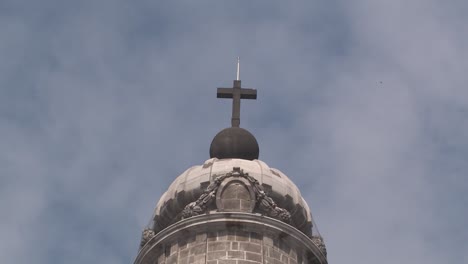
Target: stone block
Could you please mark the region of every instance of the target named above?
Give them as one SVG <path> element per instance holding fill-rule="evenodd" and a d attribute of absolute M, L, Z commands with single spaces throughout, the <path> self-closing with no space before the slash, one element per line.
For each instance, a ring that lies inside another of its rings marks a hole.
<path fill-rule="evenodd" d="M 251 232 L 250 235 L 250 241 L 253 243 L 261 244 L 262 242 L 262 236 L 260 234 L 253 232 Z"/>
<path fill-rule="evenodd" d="M 244 254 L 245 256 L 244 251 L 227 251 L 227 257 L 231 259 L 245 259 Z"/>
<path fill-rule="evenodd" d="M 241 207 L 240 204 L 240 200 L 236 199 L 226 199 L 224 200 L 223 201 L 223 206 L 225 211 L 240 211 Z"/>
<path fill-rule="evenodd" d="M 249 242 L 240 242 L 240 250 L 249 251 L 247 252 L 261 253 L 262 251 L 261 247 L 260 245 Z"/>
<path fill-rule="evenodd" d="M 218 260 L 218 264 L 237 264 L 237 261 L 235 260 Z"/>
<path fill-rule="evenodd" d="M 226 241 L 217 241 L 215 242 L 208 242 L 208 250 L 209 252 L 214 251 L 227 251 L 230 247 L 230 242 Z"/>
<path fill-rule="evenodd" d="M 250 200 L 240 200 L 240 211 L 243 212 L 251 212 L 253 205 L 252 207 L 252 203 L 254 203 L 254 201 Z"/>
<path fill-rule="evenodd" d="M 179 257 L 177 264 L 190 264 L 189 261 L 188 257 L 182 258 Z"/>
<path fill-rule="evenodd" d="M 211 260 L 226 259 L 227 257 L 227 252 L 225 251 L 215 251 L 213 252 L 208 252 L 207 255 L 207 260 Z"/>
<path fill-rule="evenodd" d="M 245 259 L 248 260 L 255 261 L 261 263 L 262 261 L 262 255 L 260 254 L 250 252 L 246 252 L 245 255 Z"/>
<path fill-rule="evenodd" d="M 167 258 L 166 259 L 166 264 L 177 264 L 178 256 L 175 254 L 171 256 Z"/>
<path fill-rule="evenodd" d="M 236 234 L 236 241 L 249 241 L 249 236 L 250 236 L 249 232 L 243 231 L 237 231 Z"/>
<path fill-rule="evenodd" d="M 239 248 L 239 242 L 231 242 L 231 250 L 238 250 Z"/>
<path fill-rule="evenodd" d="M 222 231 L 218 231 L 217 234 L 218 240 L 221 240 L 219 239 L 224 237 L 225 240 L 227 235 L 227 230 L 220 230 Z"/>
<path fill-rule="evenodd" d="M 194 235 L 190 235 L 185 238 L 186 239 L 186 243 L 189 244 L 191 244 L 195 242 L 195 237 Z"/>
<path fill-rule="evenodd" d="M 179 250 L 187 248 L 187 241 L 184 239 L 180 239 L 178 243 L 178 246 Z"/>
<path fill-rule="evenodd" d="M 233 241 L 235 238 L 235 230 L 223 230 L 218 232 L 218 236 L 217 240 L 220 241 L 224 241 L 228 240 L 229 241 Z"/>
<path fill-rule="evenodd" d="M 216 241 L 218 236 L 217 233 L 218 232 L 209 232 L 207 235 L 207 241 Z"/>
<path fill-rule="evenodd" d="M 263 244 L 267 246 L 272 246 L 274 245 L 274 241 L 272 237 L 270 236 L 264 235 L 263 238 Z"/>
<path fill-rule="evenodd" d="M 265 257 L 265 262 L 263 263 L 272 264 L 288 264 L 286 263 L 281 262 L 281 260 L 272 258 L 270 257 Z"/>
<path fill-rule="evenodd" d="M 268 256 L 273 258 L 275 259 L 279 259 L 281 258 L 281 254 L 278 252 L 280 251 L 278 251 L 273 248 L 268 248 Z"/>
<path fill-rule="evenodd" d="M 170 255 L 176 254 L 178 251 L 178 243 L 173 243 L 170 247 Z"/>
<path fill-rule="evenodd" d="M 205 254 L 203 254 L 201 255 L 190 256 L 189 258 L 189 263 L 192 264 L 205 264 Z"/>
<path fill-rule="evenodd" d="M 196 235 L 195 241 L 198 242 L 205 242 L 207 239 L 207 234 L 205 233 L 200 233 Z"/>
<path fill-rule="evenodd" d="M 200 244 L 193 246 L 188 250 L 190 250 L 189 254 L 192 255 L 198 255 L 204 253 L 205 253 L 206 249 L 206 245 L 204 244 Z"/>
<path fill-rule="evenodd" d="M 187 248 L 184 249 L 179 251 L 179 258 L 183 258 L 188 257 L 189 253 L 189 249 Z"/>
<path fill-rule="evenodd" d="M 239 260 L 238 259 L 237 264 L 261 264 L 261 262 L 252 261 L 246 260 Z"/>

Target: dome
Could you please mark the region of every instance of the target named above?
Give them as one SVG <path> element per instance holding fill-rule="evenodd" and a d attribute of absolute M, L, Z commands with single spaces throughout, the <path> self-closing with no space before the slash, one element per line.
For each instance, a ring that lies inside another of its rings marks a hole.
<path fill-rule="evenodd" d="M 223 130 L 218 133 L 214 138 L 211 144 L 210 149 L 210 158 L 216 158 L 221 159 L 234 158 L 250 160 L 258 159 L 259 155 L 259 147 L 257 141 L 253 135 L 248 131 L 242 128 L 238 127 L 231 127 Z"/>
<path fill-rule="evenodd" d="M 245 194 L 248 198 L 250 192 L 254 191 L 263 195 L 272 202 L 276 208 L 276 212 L 285 212 L 289 217 L 288 223 L 301 231 L 308 236 L 312 236 L 313 221 L 309 207 L 303 198 L 298 188 L 287 176 L 277 169 L 271 168 L 265 163 L 259 160 L 233 159 L 221 159 L 213 158 L 208 160 L 202 165 L 192 167 L 177 177 L 160 199 L 155 209 L 153 217 L 154 223 L 152 227 L 156 233 L 183 218 L 189 206 L 195 207 L 196 202 L 200 201 L 201 197 L 206 194 L 208 190 L 218 182 L 219 189 L 228 190 L 235 195 Z M 229 185 L 229 179 L 225 180 L 228 175 L 233 175 L 232 181 L 252 183 L 252 187 L 246 188 L 246 192 L 239 189 L 240 184 L 231 188 L 222 185 Z M 258 213 L 265 214 L 260 211 L 254 211 L 253 207 L 260 207 L 253 204 L 248 204 L 237 208 L 241 211 L 246 211 L 251 210 L 251 213 Z M 197 213 L 200 214 L 220 211 L 221 206 L 209 207 L 206 211 Z M 259 200 L 258 195 L 251 199 L 246 199 L 257 203 Z M 279 215 L 274 214 L 267 215 L 268 216 L 282 220 Z M 219 194 L 216 194 L 216 204 L 218 204 Z M 217 191 L 221 193 L 225 191 Z"/>

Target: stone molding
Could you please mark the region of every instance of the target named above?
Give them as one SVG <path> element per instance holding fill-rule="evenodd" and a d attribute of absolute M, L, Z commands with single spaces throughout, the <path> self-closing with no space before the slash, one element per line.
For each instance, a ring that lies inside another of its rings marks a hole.
<path fill-rule="evenodd" d="M 299 230 L 290 225 L 278 220 L 258 214 L 230 212 L 220 212 L 200 215 L 184 219 L 164 229 L 151 238 L 140 250 L 134 264 L 145 263 L 143 262 L 149 255 L 149 254 L 164 242 L 175 238 L 186 232 L 207 232 L 219 229 L 221 230 L 227 226 L 231 226 L 235 225 L 244 230 L 252 230 L 256 232 L 267 234 L 268 233 L 278 236 L 290 236 L 294 242 L 295 246 L 303 248 L 315 257 L 320 264 L 328 264 L 326 257 L 324 253 L 314 241 Z"/>
<path fill-rule="evenodd" d="M 207 212 L 207 208 L 211 205 L 219 190 L 221 185 L 226 179 L 231 177 L 245 179 L 250 184 L 249 189 L 254 191 L 256 202 L 255 207 L 257 211 L 268 216 L 282 221 L 289 224 L 291 223 L 291 214 L 285 209 L 281 208 L 275 203 L 273 199 L 266 194 L 263 188 L 255 178 L 246 173 L 239 167 L 233 167 L 233 170 L 223 175 L 218 176 L 206 189 L 195 202 L 192 202 L 185 206 L 179 218 L 179 219 L 183 219 L 203 214 Z M 223 209 L 219 207 L 219 202 L 217 202 L 218 209 Z"/>

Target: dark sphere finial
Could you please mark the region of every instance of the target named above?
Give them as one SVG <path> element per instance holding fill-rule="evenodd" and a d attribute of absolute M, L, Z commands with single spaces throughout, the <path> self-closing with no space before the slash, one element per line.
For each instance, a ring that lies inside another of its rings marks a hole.
<path fill-rule="evenodd" d="M 255 137 L 248 131 L 242 128 L 238 127 L 231 127 L 223 130 L 218 133 L 214 138 L 211 144 L 210 149 L 210 158 L 216 158 L 220 159 L 235 158 L 241 159 L 250 160 L 258 159 L 259 155 L 259 146 L 257 141 Z"/>

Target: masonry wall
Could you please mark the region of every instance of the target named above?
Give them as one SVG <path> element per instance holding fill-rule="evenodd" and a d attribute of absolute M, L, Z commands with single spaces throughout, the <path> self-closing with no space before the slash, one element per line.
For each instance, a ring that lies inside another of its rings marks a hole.
<path fill-rule="evenodd" d="M 281 264 L 287 264 L 308 263 L 301 255 L 296 248 L 292 247 L 286 236 L 282 238 L 259 234 L 260 233 L 232 229 L 214 232 L 192 233 L 181 234 L 177 241 L 172 240 L 161 246 L 155 263 L 160 264 L 256 264 L 260 263 Z"/>

